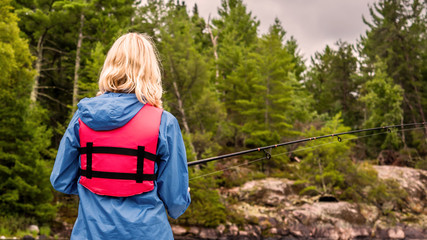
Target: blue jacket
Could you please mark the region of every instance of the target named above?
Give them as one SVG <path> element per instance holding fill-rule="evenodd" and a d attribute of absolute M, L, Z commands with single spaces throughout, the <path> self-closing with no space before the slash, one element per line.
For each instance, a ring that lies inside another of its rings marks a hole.
<path fill-rule="evenodd" d="M 188 173 L 185 149 L 180 129 L 176 118 L 166 111 L 162 113 L 157 150 L 157 154 L 161 156 L 161 160 L 156 169 L 158 177 L 153 191 L 130 197 L 112 197 L 96 195 L 78 183 L 79 175 L 80 158 L 78 152 L 79 144 L 79 117 L 86 125 L 95 130 L 110 130 L 123 126 L 140 110 L 143 104 L 139 102 L 134 94 L 106 93 L 100 96 L 81 100 L 75 113 L 61 141 L 50 179 L 54 188 L 62 193 L 79 195 L 80 200 L 79 205 L 78 216 L 72 232 L 71 239 L 121 239 L 174 239 L 168 220 L 166 212 L 173 218 L 178 218 L 186 210 L 190 203 L 190 195 L 188 191 Z"/>

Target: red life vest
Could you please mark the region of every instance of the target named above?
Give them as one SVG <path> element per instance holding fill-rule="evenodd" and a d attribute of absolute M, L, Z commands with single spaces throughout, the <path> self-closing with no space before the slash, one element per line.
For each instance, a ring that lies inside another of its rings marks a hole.
<path fill-rule="evenodd" d="M 161 109 L 145 104 L 137 114 L 126 124 L 119 128 L 107 131 L 96 131 L 90 128 L 79 118 L 80 154 L 80 161 L 81 175 L 79 183 L 94 193 L 99 195 L 103 195 L 119 197 L 126 197 L 154 190 L 154 181 L 158 177 L 155 173 L 155 162 L 159 159 L 156 154 L 160 122 L 162 113 Z"/>

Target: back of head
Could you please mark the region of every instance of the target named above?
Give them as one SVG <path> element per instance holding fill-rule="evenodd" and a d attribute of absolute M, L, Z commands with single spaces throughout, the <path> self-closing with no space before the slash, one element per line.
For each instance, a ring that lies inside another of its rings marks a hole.
<path fill-rule="evenodd" d="M 101 72 L 99 80 L 99 89 L 101 94 L 107 92 L 135 93 L 139 101 L 143 103 L 149 103 L 154 106 L 161 108 L 162 104 L 161 97 L 162 97 L 161 74 L 157 52 L 151 38 L 145 35 L 136 33 L 129 33 L 122 36 L 113 44 L 108 53 Z"/>

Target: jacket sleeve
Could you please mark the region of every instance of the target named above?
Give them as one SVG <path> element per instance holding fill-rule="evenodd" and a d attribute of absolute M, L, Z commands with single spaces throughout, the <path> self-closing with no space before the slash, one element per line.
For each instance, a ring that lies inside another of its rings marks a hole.
<path fill-rule="evenodd" d="M 164 203 L 170 217 L 175 219 L 182 215 L 188 207 L 191 201 L 188 189 L 189 184 L 186 152 L 178 121 L 169 113 L 163 110 L 159 132 L 159 138 L 157 154 L 161 155 L 161 160 L 158 168 L 157 191 L 160 198 Z"/>
<path fill-rule="evenodd" d="M 79 111 L 77 110 L 70 122 L 62 139 L 61 140 L 52 172 L 50 178 L 51 183 L 54 189 L 63 193 L 70 194 L 74 194 L 78 195 L 77 186 L 79 166 L 79 157 L 78 148 L 80 147 L 78 131 L 79 127 L 78 118 L 79 120 Z"/>

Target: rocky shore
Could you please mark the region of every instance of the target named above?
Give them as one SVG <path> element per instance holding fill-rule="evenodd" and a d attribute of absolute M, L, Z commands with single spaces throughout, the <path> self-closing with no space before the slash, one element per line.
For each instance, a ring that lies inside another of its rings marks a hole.
<path fill-rule="evenodd" d="M 381 215 L 376 207 L 371 205 L 339 201 L 332 197 L 319 197 L 311 198 L 299 196 L 294 186 L 294 182 L 287 179 L 271 178 L 247 182 L 243 186 L 230 189 L 221 189 L 222 198 L 231 198 L 235 200 L 229 208 L 243 216 L 245 224 L 239 226 L 233 223 L 227 223 L 214 228 L 193 227 L 174 225 L 172 229 L 177 239 L 427 239 L 427 171 L 395 166 L 375 166 L 380 179 L 395 179 L 409 194 L 409 210 L 404 210 L 400 212 L 394 212 L 394 221 Z"/>
<path fill-rule="evenodd" d="M 207 228 L 196 226 L 187 226 L 173 225 L 172 229 L 176 239 L 234 239 L 238 240 L 249 239 L 332 239 L 342 240 L 353 239 L 427 239 L 427 171 L 403 167 L 389 166 L 374 166 L 380 179 L 394 179 L 408 193 L 407 204 L 407 209 L 393 212 L 393 219 L 380 214 L 380 210 L 372 205 L 340 201 L 332 196 L 303 197 L 298 194 L 299 190 L 291 180 L 282 178 L 269 178 L 247 182 L 241 186 L 229 189 L 220 189 L 221 196 L 227 203 L 230 210 L 241 219 L 240 224 L 228 222 L 215 228 Z M 72 224 L 62 223 L 61 231 L 56 233 L 62 239 L 68 239 L 72 229 Z M 28 235 L 25 239 L 49 239 L 49 237 L 39 234 L 37 238 Z M 28 230 L 32 232 L 39 233 L 38 226 L 31 225 Z M 7 238 L 0 235 L 0 239 L 20 239 L 18 238 Z"/>

